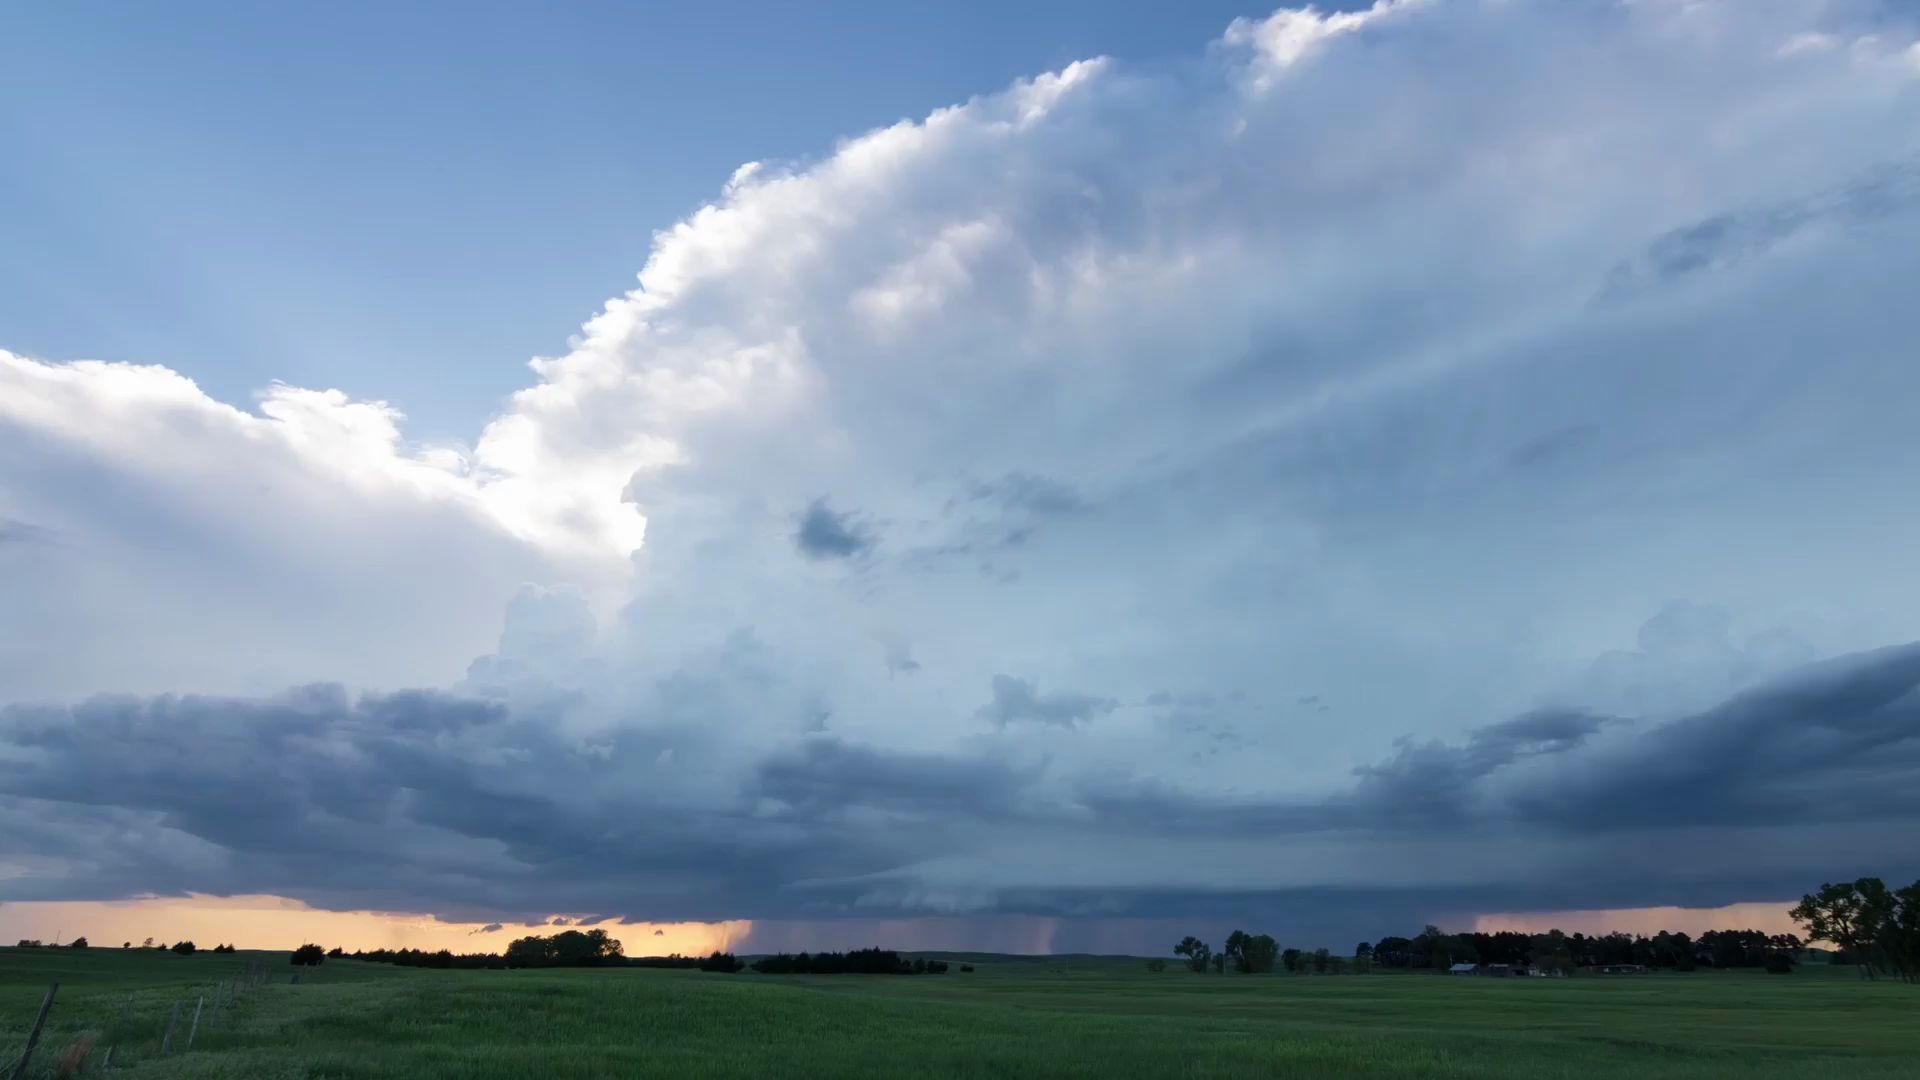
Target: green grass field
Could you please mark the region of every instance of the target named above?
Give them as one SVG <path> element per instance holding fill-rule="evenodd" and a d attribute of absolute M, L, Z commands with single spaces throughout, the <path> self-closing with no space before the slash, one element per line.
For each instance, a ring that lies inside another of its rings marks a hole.
<path fill-rule="evenodd" d="M 48 981 L 63 984 L 32 1075 L 48 1077 L 62 1050 L 85 1032 L 114 1047 L 114 1072 L 134 1078 L 444 1077 L 556 1080 L 593 1077 L 1238 1077 L 1710 1077 L 1920 1077 L 1920 986 L 1857 981 L 1849 970 L 1809 968 L 1787 977 L 1745 973 L 1497 980 L 1406 974 L 1319 977 L 1152 974 L 1139 961 L 982 959 L 975 973 L 917 977 L 777 977 L 640 970 L 433 972 L 334 960 L 293 986 L 284 953 L 274 956 L 270 983 L 255 987 L 186 1053 L 158 1057 L 159 1032 L 172 1001 L 192 999 L 239 972 L 248 957 L 0 948 L 0 1078 L 10 1071 Z M 131 1020 L 119 1023 L 130 992 L 135 996 Z"/>

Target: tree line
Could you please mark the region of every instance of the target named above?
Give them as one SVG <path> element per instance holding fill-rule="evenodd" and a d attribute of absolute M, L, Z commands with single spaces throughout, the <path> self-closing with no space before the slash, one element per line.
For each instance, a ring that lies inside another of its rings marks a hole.
<path fill-rule="evenodd" d="M 1296 948 L 1277 949 L 1273 937 L 1235 931 L 1218 953 L 1197 937 L 1187 936 L 1172 950 L 1195 972 L 1266 973 L 1278 968 L 1289 973 L 1342 974 L 1376 969 L 1444 970 L 1458 964 L 1501 965 L 1564 973 L 1583 967 L 1630 965 L 1688 971 L 1700 968 L 1789 968 L 1805 944 L 1793 934 L 1770 935 L 1757 930 L 1722 930 L 1705 932 L 1697 940 L 1684 933 L 1662 931 L 1652 936 L 1615 933 L 1594 936 L 1553 930 L 1535 935 L 1511 931 L 1448 933 L 1430 925 L 1414 937 L 1388 936 L 1376 942 L 1359 941 L 1351 955 L 1338 955 L 1325 948 L 1308 951 Z"/>
<path fill-rule="evenodd" d="M 1220 953 L 1214 953 L 1209 944 L 1190 934 L 1174 947 L 1175 955 L 1183 957 L 1191 970 L 1202 973 L 1207 971 L 1224 972 L 1228 966 L 1243 974 L 1270 973 L 1280 952 L 1276 941 L 1269 934 L 1251 935 L 1236 929 L 1229 935 Z"/>
<path fill-rule="evenodd" d="M 1369 971 L 1373 968 L 1443 970 L 1457 964 L 1502 965 L 1566 974 L 1581 968 L 1627 965 L 1680 971 L 1753 968 L 1789 974 L 1812 941 L 1835 945 L 1828 962 L 1854 964 L 1867 979 L 1890 973 L 1910 982 L 1920 981 L 1920 881 L 1896 891 L 1872 876 L 1849 882 L 1825 884 L 1788 912 L 1807 934 L 1770 934 L 1754 929 L 1712 930 L 1694 938 L 1683 932 L 1662 931 L 1649 936 L 1617 932 L 1592 936 L 1553 929 L 1538 935 L 1513 931 L 1448 933 L 1430 924 L 1414 937 L 1390 936 L 1356 945 L 1351 956 L 1334 955 L 1327 950 L 1278 949 L 1272 936 L 1233 930 L 1219 952 L 1194 935 L 1183 938 L 1172 950 L 1194 972 L 1264 974 L 1278 966 L 1288 972 L 1325 974 Z M 1153 961 L 1149 967 L 1161 971 L 1165 962 Z"/>
<path fill-rule="evenodd" d="M 869 948 L 842 953 L 830 952 L 788 954 L 782 953 L 760 958 L 750 965 L 755 972 L 763 974 L 891 974 L 895 975 L 944 974 L 949 970 L 946 961 L 917 958 L 908 960 L 893 950 Z"/>
<path fill-rule="evenodd" d="M 568 930 L 552 935 L 530 935 L 512 940 L 502 953 L 477 952 L 456 954 L 450 950 L 378 949 L 343 954 L 337 949 L 325 955 L 344 955 L 353 959 L 404 966 L 445 969 L 508 969 L 554 967 L 623 966 L 697 966 L 694 962 L 680 963 L 682 958 L 640 958 L 644 960 L 673 961 L 649 964 L 626 958 L 622 943 L 599 927 L 588 930 Z"/>
<path fill-rule="evenodd" d="M 1796 935 L 1737 929 L 1707 931 L 1696 939 L 1683 932 L 1662 931 L 1650 936 L 1617 932 L 1601 935 L 1571 934 L 1555 929 L 1537 935 L 1510 931 L 1447 934 L 1432 925 L 1413 938 L 1392 936 L 1358 946 L 1355 954 L 1373 966 L 1388 968 L 1445 968 L 1458 963 L 1523 966 L 1560 973 L 1583 967 L 1629 965 L 1687 971 L 1703 968 L 1762 968 L 1790 964 L 1806 945 Z"/>
<path fill-rule="evenodd" d="M 685 969 L 730 973 L 750 968 L 759 974 L 888 974 L 893 975 L 944 974 L 950 969 L 947 961 L 902 957 L 897 951 L 875 948 L 861 949 L 848 952 L 782 953 L 761 957 L 750 965 L 730 952 L 719 951 L 703 956 L 625 956 L 622 943 L 596 928 L 585 932 L 571 930 L 551 936 L 536 935 L 514 940 L 503 953 L 454 953 L 450 950 L 380 949 L 343 954 L 337 948 L 326 955 L 404 966 L 446 969 L 504 969 L 550 967 L 621 967 Z M 302 950 L 318 950 L 318 946 L 302 946 Z"/>
<path fill-rule="evenodd" d="M 155 943 L 153 938 L 147 938 L 140 947 L 144 950 L 161 951 L 170 951 L 180 955 L 193 955 L 199 948 L 190 940 L 182 940 L 171 945 Z M 47 944 L 38 939 L 19 939 L 15 948 L 55 948 L 86 949 L 91 947 L 86 936 L 78 936 L 65 945 Z M 231 953 L 237 951 L 235 946 L 228 944 L 218 944 L 211 951 L 215 953 Z M 132 942 L 124 942 L 121 948 L 129 950 L 135 948 Z"/>

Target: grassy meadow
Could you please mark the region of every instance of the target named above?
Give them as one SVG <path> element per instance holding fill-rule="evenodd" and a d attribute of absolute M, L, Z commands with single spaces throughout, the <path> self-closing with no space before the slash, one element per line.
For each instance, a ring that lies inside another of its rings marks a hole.
<path fill-rule="evenodd" d="M 1152 974 L 1136 959 L 978 957 L 975 973 L 938 976 L 770 976 L 654 970 L 431 971 L 331 960 L 292 986 L 285 953 L 274 955 L 269 982 L 253 987 L 184 1053 L 177 1052 L 196 996 L 239 974 L 252 954 L 179 956 L 144 952 L 0 949 L 0 1076 L 8 1076 L 48 981 L 62 986 L 30 1076 L 47 1076 L 76 1037 L 95 1036 L 94 1061 L 112 1043 L 114 1073 L 139 1078 L 367 1078 L 811 1077 L 1363 1077 L 1910 1078 L 1920 1074 L 1920 986 L 1859 982 L 1848 969 L 1804 968 L 1794 976 L 1730 973 L 1502 980 L 1401 973 L 1348 976 L 1196 975 L 1179 968 Z M 174 1000 L 186 1001 L 174 1055 L 158 1056 L 159 1031 Z"/>

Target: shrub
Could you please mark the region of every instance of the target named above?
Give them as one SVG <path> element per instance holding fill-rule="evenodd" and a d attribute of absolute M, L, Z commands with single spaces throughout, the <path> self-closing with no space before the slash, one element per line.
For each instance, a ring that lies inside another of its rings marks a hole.
<path fill-rule="evenodd" d="M 79 936 L 69 943 L 69 948 L 78 949 L 85 949 L 89 947 L 89 942 L 85 936 Z"/>
<path fill-rule="evenodd" d="M 972 965 L 966 964 L 962 964 L 959 969 L 961 973 L 973 973 L 975 969 Z"/>
<path fill-rule="evenodd" d="M 320 945 L 308 943 L 302 945 L 293 952 L 290 958 L 290 964 L 297 966 L 318 966 L 323 963 L 325 955 L 324 949 Z"/>
<path fill-rule="evenodd" d="M 192 955 L 196 950 L 196 945 L 190 940 L 183 940 L 172 945 L 172 951 L 180 955 Z"/>
<path fill-rule="evenodd" d="M 1770 974 L 1792 974 L 1795 967 L 1795 961 L 1788 953 L 1778 951 L 1768 953 L 1764 962 L 1764 970 Z"/>
<path fill-rule="evenodd" d="M 1153 959 L 1148 961 L 1147 966 L 1147 971 L 1155 973 L 1165 972 L 1166 968 L 1166 962 L 1162 959 Z"/>

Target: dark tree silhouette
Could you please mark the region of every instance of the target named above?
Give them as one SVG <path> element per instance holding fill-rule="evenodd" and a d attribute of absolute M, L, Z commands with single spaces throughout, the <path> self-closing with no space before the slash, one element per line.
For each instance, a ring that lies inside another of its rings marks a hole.
<path fill-rule="evenodd" d="M 1817 892 L 1804 895 L 1801 903 L 1790 910 L 1790 917 L 1805 927 L 1811 940 L 1832 942 L 1852 958 L 1863 978 L 1877 978 L 1876 951 L 1881 947 L 1884 933 L 1895 920 L 1897 901 L 1878 877 L 1864 877 L 1850 883 L 1825 883 Z"/>
<path fill-rule="evenodd" d="M 323 947 L 316 944 L 309 943 L 302 945 L 292 952 L 289 963 L 296 966 L 318 966 L 322 964 L 326 955 Z"/>
<path fill-rule="evenodd" d="M 1190 969 L 1197 973 L 1205 973 L 1212 957 L 1211 947 L 1196 937 L 1189 935 L 1174 947 L 1173 951 L 1175 955 L 1184 957 Z"/>
<path fill-rule="evenodd" d="M 1278 952 L 1277 942 L 1270 936 L 1263 934 L 1249 936 L 1243 943 L 1240 959 L 1240 969 L 1243 973 L 1254 974 L 1269 973 L 1273 971 Z"/>
<path fill-rule="evenodd" d="M 1228 937 L 1222 957 L 1231 962 L 1235 970 L 1244 974 L 1257 974 L 1271 971 L 1278 953 L 1277 943 L 1268 935 L 1251 935 L 1236 929 Z"/>
<path fill-rule="evenodd" d="M 1232 963 L 1236 971 L 1245 971 L 1242 956 L 1244 946 L 1249 937 L 1245 932 L 1235 929 L 1228 935 L 1222 950 L 1222 955 L 1228 962 Z"/>
<path fill-rule="evenodd" d="M 1894 892 L 1895 910 L 1890 924 L 1889 953 L 1894 966 L 1908 982 L 1920 981 L 1920 880 Z"/>

